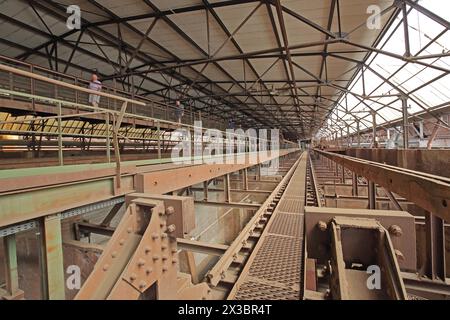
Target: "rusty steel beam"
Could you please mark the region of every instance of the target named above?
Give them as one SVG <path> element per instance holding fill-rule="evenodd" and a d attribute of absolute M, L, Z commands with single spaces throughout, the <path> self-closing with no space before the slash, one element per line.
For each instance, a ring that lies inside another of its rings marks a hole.
<path fill-rule="evenodd" d="M 433 213 L 437 216 L 447 221 L 450 221 L 450 179 L 420 172 L 387 165 L 328 152 L 315 149 L 315 152 L 336 162 L 343 165 L 350 170 L 383 187 L 399 195 L 425 209 Z"/>
<path fill-rule="evenodd" d="M 200 241 L 187 239 L 183 238 L 177 238 L 177 248 L 183 250 L 189 251 L 206 254 L 210 255 L 219 256 L 223 255 L 229 247 L 228 245 L 219 244 L 213 243 L 208 243 Z"/>
<path fill-rule="evenodd" d="M 450 157 L 450 150 L 446 149 L 435 150 L 415 149 L 402 150 L 396 149 L 386 149 L 350 148 L 345 150 L 345 155 L 358 158 L 404 168 L 416 171 L 419 171 L 441 176 L 450 177 L 450 167 L 448 164 L 448 160 Z"/>
<path fill-rule="evenodd" d="M 123 162 L 121 167 L 120 188 L 117 189 L 115 164 L 85 165 L 61 167 L 36 168 L 19 171 L 16 176 L 13 172 L 6 174 L 4 179 L 0 178 L 0 227 L 53 214 L 76 207 L 135 192 L 149 192 L 155 194 L 163 194 L 171 192 L 209 180 L 256 165 L 247 160 L 241 164 L 217 164 L 183 165 L 170 163 L 162 164 L 155 164 L 158 160 L 154 161 L 132 162 Z M 287 150 L 280 150 L 278 156 L 282 157 L 297 151 L 295 148 Z M 256 162 L 261 163 L 276 158 L 277 154 L 266 157 L 262 157 Z"/>
<path fill-rule="evenodd" d="M 231 194 L 232 193 L 247 194 L 267 195 L 269 195 L 273 192 L 272 191 L 266 190 L 253 190 L 235 189 L 230 189 Z M 223 190 L 222 189 L 214 188 L 208 188 L 208 192 L 223 192 Z M 205 190 L 202 188 L 197 188 L 193 187 L 192 186 L 191 191 L 198 192 L 202 192 Z M 249 181 L 252 182 L 256 182 L 254 181 Z"/>
<path fill-rule="evenodd" d="M 255 203 L 237 202 L 226 202 L 206 201 L 195 201 L 195 204 L 200 205 L 216 207 L 222 207 L 246 209 L 257 209 L 262 205 L 260 204 Z"/>
<path fill-rule="evenodd" d="M 276 158 L 276 156 L 261 157 L 256 163 L 252 163 L 247 159 L 240 164 L 206 164 L 191 166 L 187 168 L 177 168 L 172 170 L 168 170 L 137 174 L 135 180 L 137 192 L 166 193 L 181 189 L 185 187 L 194 185 L 238 171 Z M 280 156 L 283 156 L 293 152 L 293 150 L 290 151 L 280 150 Z"/>
<path fill-rule="evenodd" d="M 446 297 L 450 297 L 450 283 L 448 280 L 444 281 L 435 281 L 420 277 L 416 273 L 406 272 L 402 272 L 402 277 L 406 287 L 407 291 L 414 291 L 422 293 L 442 296 Z"/>
<path fill-rule="evenodd" d="M 115 228 L 106 226 L 100 225 L 84 222 L 80 222 L 76 224 L 78 229 L 81 233 L 85 233 L 89 234 L 91 233 L 98 234 L 106 236 L 111 236 L 114 232 Z"/>

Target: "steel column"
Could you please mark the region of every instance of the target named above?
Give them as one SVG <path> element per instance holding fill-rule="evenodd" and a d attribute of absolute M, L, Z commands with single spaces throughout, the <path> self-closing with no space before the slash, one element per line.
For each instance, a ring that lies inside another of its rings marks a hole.
<path fill-rule="evenodd" d="M 157 139 L 158 153 L 158 159 L 161 160 L 161 136 L 160 127 L 160 123 L 161 122 L 157 121 L 157 137 L 158 141 Z"/>
<path fill-rule="evenodd" d="M 409 124 L 408 123 L 408 110 L 407 97 L 403 96 L 401 97 L 402 105 L 403 127 L 403 141 L 404 149 L 408 149 L 409 142 L 408 131 Z"/>
<path fill-rule="evenodd" d="M 244 170 L 243 168 L 243 189 L 247 191 L 248 189 L 248 172 L 246 167 Z"/>
<path fill-rule="evenodd" d="M 426 258 L 425 273 L 431 280 L 438 279 L 444 281 L 446 276 L 446 264 L 445 257 L 446 253 L 445 244 L 445 236 L 444 221 L 440 218 L 431 213 L 427 213 L 425 218 L 426 238 Z"/>
<path fill-rule="evenodd" d="M 376 209 L 376 187 L 374 182 L 370 181 L 368 181 L 368 195 L 369 205 L 369 209 Z"/>
<path fill-rule="evenodd" d="M 376 133 L 376 113 L 374 112 L 372 112 L 372 133 L 373 137 L 372 138 L 372 147 L 377 149 L 378 145 L 376 138 L 377 138 Z"/>
<path fill-rule="evenodd" d="M 361 139 L 360 132 L 360 120 L 356 120 L 357 132 L 357 147 L 360 148 Z"/>
<path fill-rule="evenodd" d="M 109 128 L 110 120 L 109 113 L 107 113 L 105 114 L 106 120 L 106 148 L 107 162 L 110 163 L 111 161 L 111 150 L 110 131 L 110 126 Z"/>
<path fill-rule="evenodd" d="M 41 277 L 42 285 L 42 297 L 46 300 L 65 300 L 65 285 L 64 270 L 62 245 L 61 226 L 61 219 L 59 215 L 45 216 L 41 221 L 41 228 L 40 233 L 42 242 L 40 250 L 42 259 L 41 264 L 42 273 Z"/>
<path fill-rule="evenodd" d="M 352 195 L 354 196 L 358 196 L 358 177 L 356 173 L 352 172 Z"/>
<path fill-rule="evenodd" d="M 224 177 L 224 188 L 225 198 L 225 202 L 231 202 L 230 182 L 230 175 L 228 174 L 227 173 Z"/>
<path fill-rule="evenodd" d="M 62 117 L 61 119 L 62 113 L 62 107 L 61 103 L 58 103 L 58 119 L 57 123 L 58 129 L 58 153 L 59 165 L 62 166 L 64 165 L 63 158 L 63 152 L 62 133 Z"/>
<path fill-rule="evenodd" d="M 4 257 L 5 275 L 6 289 L 7 294 L 1 298 L 9 300 L 16 299 L 21 299 L 23 296 L 23 291 L 19 289 L 18 270 L 17 259 L 16 240 L 16 236 L 17 235 L 14 234 L 3 237 Z"/>
<path fill-rule="evenodd" d="M 209 180 L 207 180 L 203 182 L 203 187 L 204 197 L 204 201 L 207 201 L 208 199 L 208 188 Z"/>

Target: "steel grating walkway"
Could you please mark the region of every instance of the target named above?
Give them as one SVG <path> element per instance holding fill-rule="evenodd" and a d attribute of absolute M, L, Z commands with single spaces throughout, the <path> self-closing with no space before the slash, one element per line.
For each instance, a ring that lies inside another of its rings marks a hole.
<path fill-rule="evenodd" d="M 257 300 L 274 299 L 297 300 L 301 298 L 301 281 L 303 254 L 303 221 L 306 187 L 306 172 L 308 153 L 304 152 L 286 189 L 259 241 L 231 292 L 228 299 L 245 300 Z"/>

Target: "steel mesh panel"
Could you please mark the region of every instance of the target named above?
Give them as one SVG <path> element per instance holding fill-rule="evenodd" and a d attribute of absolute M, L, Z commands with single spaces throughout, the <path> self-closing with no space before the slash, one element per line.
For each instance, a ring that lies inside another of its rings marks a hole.
<path fill-rule="evenodd" d="M 301 260 L 302 250 L 301 239 L 297 238 L 284 237 L 280 236 L 268 235 L 265 239 L 257 255 L 250 268 L 249 273 L 252 276 L 263 279 L 283 283 L 293 288 L 299 287 L 300 283 Z"/>
<path fill-rule="evenodd" d="M 237 294 L 235 298 L 237 300 L 296 300 L 300 299 L 300 295 L 299 291 L 290 289 L 289 288 L 270 285 L 265 283 L 255 282 L 251 281 L 247 281 L 241 285 Z"/>
<path fill-rule="evenodd" d="M 281 213 L 281 212 L 276 215 L 272 224 L 269 229 L 269 233 L 273 234 L 277 234 L 294 237 L 303 237 L 303 214 L 297 214 Z"/>
<path fill-rule="evenodd" d="M 300 300 L 300 283 L 302 271 L 303 243 L 303 213 L 305 201 L 305 172 L 301 165 L 294 174 L 284 192 L 282 197 L 275 210 L 270 226 L 264 232 L 264 236 L 260 239 L 261 245 L 252 255 L 252 259 L 247 272 L 235 293 L 234 298 L 240 300 Z"/>
<path fill-rule="evenodd" d="M 304 202 L 299 199 L 287 199 L 283 198 L 278 205 L 277 209 L 281 212 L 294 213 L 301 213 L 303 208 L 303 203 Z"/>
<path fill-rule="evenodd" d="M 285 193 L 288 196 L 301 196 L 305 193 L 305 189 L 304 186 L 288 186 Z"/>

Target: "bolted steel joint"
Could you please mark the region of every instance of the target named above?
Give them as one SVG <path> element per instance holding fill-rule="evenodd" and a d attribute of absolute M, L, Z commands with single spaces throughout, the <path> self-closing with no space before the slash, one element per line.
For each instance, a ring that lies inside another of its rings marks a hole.
<path fill-rule="evenodd" d="M 141 267 L 145 265 L 145 260 L 143 259 L 139 259 L 138 262 L 138 266 Z"/>
<path fill-rule="evenodd" d="M 317 224 L 318 229 L 323 232 L 327 230 L 327 224 L 323 221 L 319 221 Z"/>
<path fill-rule="evenodd" d="M 144 289 L 147 285 L 148 284 L 144 281 L 142 281 L 139 283 L 139 287 L 140 289 Z"/>
<path fill-rule="evenodd" d="M 173 206 L 170 206 L 166 208 L 166 212 L 164 212 L 168 215 L 172 215 L 171 214 L 175 213 L 175 210 Z"/>
<path fill-rule="evenodd" d="M 403 233 L 401 227 L 397 225 L 391 225 L 389 228 L 389 233 L 397 237 L 403 236 L 402 235 Z"/>

